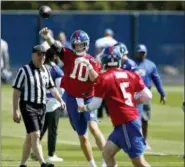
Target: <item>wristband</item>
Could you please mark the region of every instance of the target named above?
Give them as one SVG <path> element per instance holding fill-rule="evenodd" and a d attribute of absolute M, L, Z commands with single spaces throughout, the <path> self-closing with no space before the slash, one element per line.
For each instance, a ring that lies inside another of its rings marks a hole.
<path fill-rule="evenodd" d="M 44 39 L 48 42 L 50 46 L 54 44 L 55 42 L 54 38 L 49 34 L 45 35 L 43 35 Z"/>

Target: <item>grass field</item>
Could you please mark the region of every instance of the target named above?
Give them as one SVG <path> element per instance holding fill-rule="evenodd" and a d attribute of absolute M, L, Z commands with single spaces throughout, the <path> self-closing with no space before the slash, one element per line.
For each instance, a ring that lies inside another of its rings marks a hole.
<path fill-rule="evenodd" d="M 168 101 L 166 105 L 159 105 L 159 96 L 154 89 L 153 95 L 152 118 L 150 122 L 149 130 L 149 137 L 148 141 L 152 148 L 151 152 L 146 152 L 146 159 L 151 163 L 152 167 L 184 167 L 184 160 L 178 157 L 184 153 L 184 115 L 181 109 L 183 87 L 171 87 L 167 86 L 169 87 L 165 87 L 167 94 Z M 2 148 L 1 152 L 2 154 L 2 158 L 1 167 L 14 167 L 18 166 L 20 160 L 23 140 L 25 133 L 23 122 L 20 124 L 15 124 L 12 120 L 12 90 L 10 86 L 3 86 L 2 89 Z M 56 163 L 56 167 L 87 167 L 88 165 L 80 149 L 78 139 L 75 132 L 71 128 L 67 118 L 62 118 L 60 121 L 58 140 L 56 154 L 64 159 L 64 162 L 60 163 Z M 121 150 L 116 158 L 120 167 L 130 167 L 132 166 L 127 157 Z M 108 118 L 104 118 L 99 125 L 106 138 L 111 130 L 112 126 Z M 93 139 L 91 135 L 90 136 L 91 142 L 93 146 L 94 156 L 97 163 L 99 165 L 101 161 L 101 154 L 97 148 Z M 28 165 L 31 167 L 35 167 L 39 166 L 38 162 L 34 162 L 31 160 L 29 160 Z M 43 141 L 45 156 L 47 156 L 47 152 L 46 137 Z"/>

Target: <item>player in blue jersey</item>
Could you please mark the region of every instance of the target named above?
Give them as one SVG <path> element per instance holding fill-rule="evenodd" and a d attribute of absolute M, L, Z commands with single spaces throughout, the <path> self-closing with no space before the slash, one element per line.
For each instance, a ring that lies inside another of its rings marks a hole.
<path fill-rule="evenodd" d="M 132 59 L 128 58 L 128 50 L 125 44 L 124 44 L 120 42 L 117 43 L 113 46 L 115 47 L 119 47 L 119 49 L 122 55 L 122 63 L 121 68 L 125 70 L 134 71 L 137 69 L 136 64 Z"/>
<path fill-rule="evenodd" d="M 152 86 L 152 82 L 153 82 L 157 89 L 160 95 L 160 103 L 165 104 L 166 100 L 165 91 L 164 91 L 162 82 L 157 70 L 155 63 L 145 57 L 147 57 L 147 49 L 145 45 L 141 44 L 139 44 L 136 49 L 136 58 L 137 72 L 143 79 L 146 86 L 147 86 L 150 90 Z M 141 116 L 142 122 L 142 126 L 143 134 L 145 138 L 145 140 L 147 139 L 148 127 L 148 121 L 150 120 L 151 114 L 151 104 L 149 103 L 147 104 L 142 104 L 138 106 L 139 111 Z M 151 148 L 148 144 L 147 146 L 147 150 L 151 149 Z"/>

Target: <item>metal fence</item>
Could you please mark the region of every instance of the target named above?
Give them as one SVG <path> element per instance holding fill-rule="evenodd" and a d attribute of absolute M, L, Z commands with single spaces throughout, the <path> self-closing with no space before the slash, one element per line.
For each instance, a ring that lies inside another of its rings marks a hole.
<path fill-rule="evenodd" d="M 55 36 L 56 38 L 60 31 L 65 31 L 69 40 L 71 34 L 77 29 L 81 29 L 85 31 L 89 34 L 91 40 L 89 53 L 94 54 L 94 44 L 96 39 L 102 36 L 105 28 L 111 28 L 114 32 L 117 40 L 125 43 L 128 47 L 131 57 L 134 58 L 134 53 L 135 45 L 139 43 L 145 43 L 148 49 L 148 57 L 158 65 L 170 65 L 178 67 L 183 66 L 184 58 L 185 29 L 184 16 L 184 12 L 131 12 L 105 12 L 99 11 L 81 12 L 69 11 L 65 12 L 61 11 L 54 11 L 50 19 L 43 20 L 39 20 L 38 11 L 2 11 L 1 20 L 2 25 L 1 34 L 2 38 L 8 42 L 9 46 L 11 67 L 16 67 L 28 62 L 30 59 L 30 55 L 32 46 L 38 44 L 40 40 L 38 34 L 39 29 L 43 26 L 46 26 L 53 30 Z"/>

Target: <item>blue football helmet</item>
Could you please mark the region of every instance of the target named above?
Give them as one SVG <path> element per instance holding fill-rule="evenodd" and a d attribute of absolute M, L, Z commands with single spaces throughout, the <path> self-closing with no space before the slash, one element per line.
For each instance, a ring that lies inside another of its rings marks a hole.
<path fill-rule="evenodd" d="M 127 55 L 128 54 L 128 50 L 125 44 L 120 42 L 117 43 L 113 46 L 118 47 L 119 47 L 120 51 L 122 55 Z"/>
<path fill-rule="evenodd" d="M 110 46 L 108 47 L 106 47 L 103 52 L 101 56 L 102 57 L 101 60 L 102 64 L 106 66 L 107 67 L 120 67 L 121 65 L 121 53 L 118 47 Z"/>
<path fill-rule="evenodd" d="M 76 55 L 81 56 L 85 55 L 89 48 L 89 45 L 90 39 L 87 33 L 81 30 L 76 30 L 78 31 L 75 31 L 72 35 L 70 39 L 72 49 Z"/>

